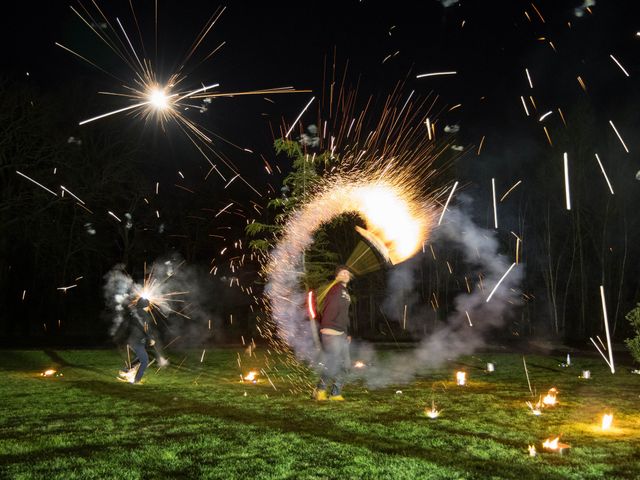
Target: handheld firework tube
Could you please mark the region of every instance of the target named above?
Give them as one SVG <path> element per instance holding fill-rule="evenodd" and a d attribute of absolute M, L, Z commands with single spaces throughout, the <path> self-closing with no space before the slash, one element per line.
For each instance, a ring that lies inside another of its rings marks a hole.
<path fill-rule="evenodd" d="M 342 214 L 354 213 L 362 217 L 366 225 L 366 230 L 383 244 L 385 251 L 380 253 L 394 264 L 402 262 L 416 253 L 427 238 L 433 222 L 433 211 L 407 180 L 407 173 L 398 168 L 395 173 L 388 172 L 384 179 L 369 178 L 359 179 L 331 178 L 298 210 L 292 214 L 284 226 L 284 233 L 271 254 L 267 269 L 267 287 L 265 293 L 270 305 L 272 318 L 279 340 L 285 342 L 293 351 L 299 360 L 312 361 L 316 351 L 308 317 L 306 293 L 300 287 L 303 273 L 302 254 L 312 243 L 314 232 L 325 223 Z"/>

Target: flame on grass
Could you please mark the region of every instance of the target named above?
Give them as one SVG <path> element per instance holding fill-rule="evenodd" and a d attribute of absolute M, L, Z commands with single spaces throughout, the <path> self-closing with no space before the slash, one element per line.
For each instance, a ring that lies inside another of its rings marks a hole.
<path fill-rule="evenodd" d="M 607 413 L 603 415 L 601 424 L 601 428 L 603 431 L 607 431 L 611 428 L 613 420 L 613 414 L 609 413 Z"/>
<path fill-rule="evenodd" d="M 543 405 L 546 406 L 553 406 L 557 405 L 557 398 L 558 390 L 554 387 L 555 388 L 551 388 L 542 400 Z"/>

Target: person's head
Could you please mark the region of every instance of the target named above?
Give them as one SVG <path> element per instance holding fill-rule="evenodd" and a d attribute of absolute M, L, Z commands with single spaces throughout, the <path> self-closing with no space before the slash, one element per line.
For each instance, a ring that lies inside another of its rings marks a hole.
<path fill-rule="evenodd" d="M 353 277 L 353 276 L 349 268 L 345 265 L 339 265 L 335 271 L 335 280 L 342 283 L 346 285 Z"/>
<path fill-rule="evenodd" d="M 149 307 L 150 305 L 150 303 L 148 299 L 144 297 L 139 297 L 136 303 L 136 308 L 141 309 L 145 309 Z"/>

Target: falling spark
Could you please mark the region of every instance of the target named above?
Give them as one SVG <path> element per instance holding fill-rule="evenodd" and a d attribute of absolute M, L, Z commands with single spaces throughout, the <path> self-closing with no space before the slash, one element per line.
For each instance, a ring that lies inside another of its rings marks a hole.
<path fill-rule="evenodd" d="M 502 282 L 510 272 L 516 265 L 515 261 L 500 279 L 495 286 L 487 298 L 486 301 L 488 303 Z"/>
<path fill-rule="evenodd" d="M 525 100 L 523 96 L 520 96 L 524 110 L 525 110 L 526 116 L 530 116 Z"/>
<path fill-rule="evenodd" d="M 79 202 L 84 205 L 86 203 L 83 201 L 70 191 L 65 187 L 61 185 L 60 189 L 68 193 L 75 199 Z"/>
<path fill-rule="evenodd" d="M 207 349 L 203 350 L 200 361 L 200 363 L 202 363 L 205 355 L 206 350 Z"/>
<path fill-rule="evenodd" d="M 67 290 L 77 287 L 77 284 L 74 284 L 69 286 L 63 287 L 58 287 L 57 290 L 63 291 L 65 294 Z"/>
<path fill-rule="evenodd" d="M 458 184 L 458 181 L 456 181 L 453 186 L 445 204 L 438 222 L 438 225 L 440 225 L 444 216 L 445 213 L 448 205 L 456 188 Z"/>
<path fill-rule="evenodd" d="M 483 145 L 485 138 L 485 136 L 483 136 L 480 143 L 477 153 L 478 157 L 480 155 Z"/>
<path fill-rule="evenodd" d="M 442 71 L 444 72 L 439 72 L 420 74 L 415 77 L 418 78 L 416 79 L 421 78 L 436 76 L 449 75 L 453 75 L 457 74 L 457 71 Z"/>
<path fill-rule="evenodd" d="M 431 141 L 432 140 L 431 125 L 430 120 L 428 117 L 425 122 L 427 128 L 428 136 L 429 140 Z"/>
<path fill-rule="evenodd" d="M 608 318 L 605 297 L 604 288 L 601 284 L 600 289 L 601 299 L 604 318 L 605 327 L 605 331 L 608 349 L 609 357 L 609 364 L 612 374 L 616 373 L 615 372 L 614 362 L 613 360 L 610 335 Z"/>
<path fill-rule="evenodd" d="M 31 178 L 21 172 L 16 170 L 16 173 L 21 176 L 25 178 L 43 189 L 48 192 L 57 197 L 58 195 L 54 192 L 48 188 Z"/>
<path fill-rule="evenodd" d="M 565 127 L 567 126 L 564 115 L 563 114 L 562 110 L 558 107 L 558 109 L 557 109 L 563 123 Z"/>
<path fill-rule="evenodd" d="M 552 147 L 553 145 L 553 144 L 548 131 L 546 127 L 547 126 L 543 126 L 544 131 L 546 135 L 548 142 Z"/>
<path fill-rule="evenodd" d="M 564 171 L 565 188 L 566 208 L 567 210 L 571 210 L 570 191 L 569 181 L 569 177 L 568 156 L 566 151 L 563 155 Z"/>
<path fill-rule="evenodd" d="M 287 138 L 297 123 L 304 113 L 314 100 L 315 96 L 310 99 L 310 100 L 306 105 L 292 124 L 291 126 L 285 135 L 285 138 Z"/>
<path fill-rule="evenodd" d="M 525 68 L 526 75 L 531 89 L 533 89 L 533 86 L 530 74 L 527 68 Z"/>
<path fill-rule="evenodd" d="M 529 389 L 531 394 L 533 395 L 533 393 L 531 385 L 525 358 L 523 355 L 523 364 Z"/>
<path fill-rule="evenodd" d="M 588 91 L 587 90 L 586 85 L 581 76 L 577 76 L 577 80 L 579 83 L 584 92 Z"/>
<path fill-rule="evenodd" d="M 605 355 L 601 350 L 593 339 L 594 338 L 590 337 L 590 341 L 593 343 L 597 350 L 603 358 L 607 364 L 610 368 L 613 368 Z"/>
<path fill-rule="evenodd" d="M 492 197 L 493 203 L 494 223 L 494 228 L 498 230 L 498 221 L 497 212 L 496 197 L 495 178 L 492 178 Z"/>
<path fill-rule="evenodd" d="M 596 152 L 595 156 L 606 181 L 609 189 L 612 195 L 614 194 L 611 184 L 603 166 L 603 165 L 597 153 Z"/>
<path fill-rule="evenodd" d="M 522 180 L 520 180 L 514 184 L 500 199 L 500 203 L 501 202 L 507 197 L 509 193 L 515 189 L 516 187 L 522 183 Z"/>
<path fill-rule="evenodd" d="M 553 113 L 553 111 L 548 111 L 539 118 L 539 122 L 541 122 L 547 117 Z"/>
<path fill-rule="evenodd" d="M 469 315 L 468 311 L 465 311 L 466 317 L 467 315 L 468 322 L 470 327 L 473 327 L 473 325 Z"/>
<path fill-rule="evenodd" d="M 626 145 L 618 131 L 615 126 L 611 120 L 609 120 L 609 124 L 611 125 L 613 129 L 620 141 L 626 152 L 629 153 L 629 151 Z"/>
<path fill-rule="evenodd" d="M 405 303 L 404 307 L 403 320 L 403 330 L 406 330 L 406 324 L 407 310 L 407 306 Z"/>
<path fill-rule="evenodd" d="M 114 218 L 119 222 L 121 223 L 121 219 L 115 215 L 112 211 L 108 211 L 108 214 L 112 216 Z"/>
<path fill-rule="evenodd" d="M 232 202 L 226 206 L 216 214 L 214 218 L 217 217 L 225 211 L 234 204 Z"/>
<path fill-rule="evenodd" d="M 627 77 L 630 77 L 629 73 L 626 70 L 616 58 L 611 54 L 610 53 L 610 57 L 618 66 Z"/>

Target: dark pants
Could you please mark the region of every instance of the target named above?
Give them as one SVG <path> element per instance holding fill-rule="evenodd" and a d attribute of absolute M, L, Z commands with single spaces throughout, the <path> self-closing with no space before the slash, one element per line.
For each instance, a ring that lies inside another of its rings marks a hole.
<path fill-rule="evenodd" d="M 317 388 L 324 391 L 331 383 L 332 385 L 330 395 L 340 395 L 348 370 L 350 362 L 349 357 L 349 346 L 346 334 L 338 335 L 330 335 L 322 334 L 321 337 L 323 348 L 323 359 L 324 367 L 321 373 Z"/>
<path fill-rule="evenodd" d="M 140 365 L 134 380 L 136 384 L 141 380 L 147 367 L 149 363 L 149 357 L 144 344 L 142 343 L 135 343 L 131 346 L 136 356 L 136 359 L 133 363 L 136 363 L 136 360 L 138 361 Z"/>

